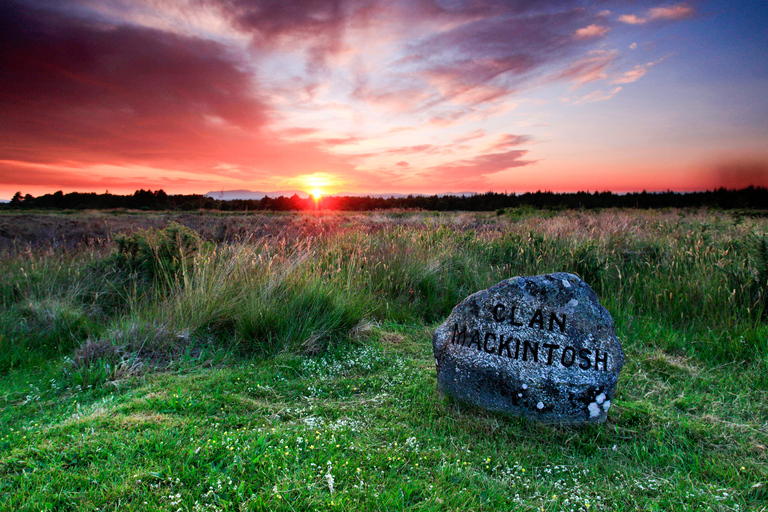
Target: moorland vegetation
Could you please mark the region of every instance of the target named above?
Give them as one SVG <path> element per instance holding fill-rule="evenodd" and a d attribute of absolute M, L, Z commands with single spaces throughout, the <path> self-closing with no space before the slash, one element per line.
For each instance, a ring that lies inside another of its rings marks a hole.
<path fill-rule="evenodd" d="M 544 211 L 523 207 L 485 213 L 405 211 L 269 213 L 84 211 L 58 212 L 13 211 L 0 214 L 0 509 L 74 510 L 761 510 L 768 500 L 768 218 L 707 209 Z M 497 416 L 448 401 L 437 392 L 430 334 L 465 296 L 507 278 L 557 271 L 575 272 L 589 283 L 613 316 L 627 359 L 607 423 L 578 429 Z"/>

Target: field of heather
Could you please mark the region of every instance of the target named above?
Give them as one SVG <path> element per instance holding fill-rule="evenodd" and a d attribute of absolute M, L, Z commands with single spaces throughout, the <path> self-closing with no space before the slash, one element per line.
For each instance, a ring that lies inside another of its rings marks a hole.
<path fill-rule="evenodd" d="M 430 213 L 421 211 L 268 213 L 25 212 L 0 214 L 0 510 L 765 510 L 768 498 L 768 219 L 711 210 L 620 210 L 547 212 L 525 208 L 486 213 Z M 581 428 L 547 425 L 496 415 L 451 402 L 437 392 L 431 334 L 463 298 L 508 277 L 573 271 L 590 284 L 613 317 L 627 359 L 607 423 Z"/>

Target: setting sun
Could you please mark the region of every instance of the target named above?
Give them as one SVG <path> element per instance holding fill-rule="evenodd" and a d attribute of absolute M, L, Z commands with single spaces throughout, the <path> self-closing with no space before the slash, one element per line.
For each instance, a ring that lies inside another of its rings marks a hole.
<path fill-rule="evenodd" d="M 322 190 L 318 188 L 316 188 L 311 191 L 311 195 L 313 196 L 315 200 L 319 200 L 321 198 L 322 194 Z"/>

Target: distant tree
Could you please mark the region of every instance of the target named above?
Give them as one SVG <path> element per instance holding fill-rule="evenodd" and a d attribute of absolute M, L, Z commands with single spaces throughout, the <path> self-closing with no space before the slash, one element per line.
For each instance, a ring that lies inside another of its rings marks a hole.
<path fill-rule="evenodd" d="M 22 195 L 20 191 L 16 192 L 11 200 L 10 204 L 13 206 L 18 206 L 22 203 L 23 199 Z"/>

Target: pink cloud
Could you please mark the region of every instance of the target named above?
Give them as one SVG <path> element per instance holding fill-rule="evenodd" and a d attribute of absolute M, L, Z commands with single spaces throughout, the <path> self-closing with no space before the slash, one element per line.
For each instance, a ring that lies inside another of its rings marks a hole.
<path fill-rule="evenodd" d="M 574 82 L 573 88 L 576 89 L 588 83 L 604 79 L 608 77 L 607 71 L 616 56 L 612 53 L 602 53 L 597 55 L 579 60 L 557 74 L 553 76 L 554 81 L 563 79 Z"/>
<path fill-rule="evenodd" d="M 611 81 L 610 84 L 625 84 L 632 83 L 638 80 L 647 73 L 647 67 L 638 65 L 633 69 L 624 73 L 623 75 Z"/>
<path fill-rule="evenodd" d="M 457 161 L 433 167 L 427 170 L 427 174 L 435 179 L 439 179 L 443 177 L 456 179 L 460 178 L 475 177 L 493 174 L 513 168 L 525 166 L 535 162 L 521 159 L 529 152 L 524 150 L 510 150 L 502 152 L 480 155 L 476 157 Z"/>
<path fill-rule="evenodd" d="M 633 14 L 623 15 L 618 18 L 620 22 L 628 24 L 643 24 L 654 21 L 665 20 L 669 20 L 673 21 L 680 20 L 690 17 L 694 14 L 694 10 L 691 6 L 683 4 L 669 6 L 662 6 L 649 9 L 644 17 L 638 16 Z"/>
<path fill-rule="evenodd" d="M 610 81 L 610 84 L 626 84 L 635 82 L 644 76 L 651 67 L 665 60 L 665 57 L 654 62 L 650 62 L 641 65 L 637 65 L 631 70 L 626 72 Z"/>
<path fill-rule="evenodd" d="M 525 135 L 503 134 L 493 144 L 490 149 L 494 151 L 499 150 L 505 150 L 511 147 L 517 146 L 525 143 L 531 140 L 530 136 Z"/>
<path fill-rule="evenodd" d="M 486 134 L 485 130 L 481 129 L 477 129 L 477 130 L 457 138 L 452 141 L 452 145 L 457 145 L 464 144 L 471 141 L 484 138 Z"/>
<path fill-rule="evenodd" d="M 574 103 L 577 104 L 589 103 L 608 100 L 612 98 L 622 90 L 622 87 L 619 86 L 607 92 L 603 92 L 602 90 L 598 90 L 577 99 Z"/>
<path fill-rule="evenodd" d="M 652 8 L 648 11 L 648 18 L 651 20 L 679 20 L 687 18 L 693 15 L 694 9 L 687 5 L 680 4 L 673 6 L 668 6 Z"/>
<path fill-rule="evenodd" d="M 610 30 L 610 28 L 601 25 L 591 24 L 586 27 L 580 28 L 574 33 L 574 37 L 578 39 L 591 39 L 605 36 Z"/>
<path fill-rule="evenodd" d="M 643 24 L 647 22 L 647 18 L 642 18 L 632 14 L 627 15 L 623 15 L 618 18 L 619 21 L 624 23 L 633 25 L 638 24 Z"/>

